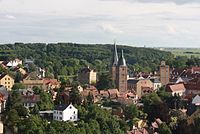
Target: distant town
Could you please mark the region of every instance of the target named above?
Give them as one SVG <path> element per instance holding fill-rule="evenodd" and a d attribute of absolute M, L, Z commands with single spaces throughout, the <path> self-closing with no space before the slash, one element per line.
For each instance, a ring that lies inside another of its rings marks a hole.
<path fill-rule="evenodd" d="M 184 57 L 171 55 L 171 53 L 147 48 L 138 48 L 135 52 L 131 51 L 137 48 L 122 46 L 114 44 L 97 48 L 94 44 L 88 46 L 73 44 L 44 45 L 24 44 L 18 44 L 2 45 L 0 52 L 0 110 L 1 114 L 0 133 L 29 134 L 33 134 L 37 133 L 42 134 L 66 134 L 70 133 L 77 134 L 101 134 L 180 134 L 198 134 L 200 129 L 199 125 L 200 121 L 200 112 L 199 108 L 200 104 L 200 59 L 197 57 Z M 58 54 L 61 54 L 69 60 L 65 60 Z M 131 53 L 137 53 L 136 57 L 132 57 Z M 83 59 L 85 54 L 88 60 Z M 155 58 L 157 55 L 161 59 Z M 85 50 L 88 51 L 82 55 Z M 95 52 L 90 53 L 93 49 Z M 145 55 L 146 51 L 149 54 Z"/>

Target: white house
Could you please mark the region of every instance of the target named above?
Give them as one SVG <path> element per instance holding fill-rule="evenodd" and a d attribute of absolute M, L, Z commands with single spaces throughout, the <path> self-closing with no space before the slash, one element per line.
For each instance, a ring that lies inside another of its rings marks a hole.
<path fill-rule="evenodd" d="M 166 89 L 167 91 L 172 93 L 173 97 L 176 93 L 176 95 L 183 96 L 185 94 L 186 90 L 186 89 L 183 83 L 178 83 L 180 84 L 168 85 L 167 85 Z"/>
<path fill-rule="evenodd" d="M 152 81 L 153 85 L 153 90 L 159 90 L 159 87 L 160 89 L 162 85 L 158 78 L 151 78 L 153 79 L 149 79 Z"/>
<path fill-rule="evenodd" d="M 22 60 L 16 59 L 15 60 L 9 61 L 6 66 L 9 67 L 15 67 L 19 65 L 22 65 Z"/>
<path fill-rule="evenodd" d="M 200 96 L 198 95 L 197 95 L 193 98 L 192 103 L 193 104 L 197 105 L 195 106 L 200 106 Z"/>
<path fill-rule="evenodd" d="M 62 121 L 73 121 L 71 122 L 79 120 L 78 119 L 78 111 L 71 103 L 70 105 L 66 106 L 68 105 L 59 105 L 54 109 L 53 116 L 53 120 Z"/>

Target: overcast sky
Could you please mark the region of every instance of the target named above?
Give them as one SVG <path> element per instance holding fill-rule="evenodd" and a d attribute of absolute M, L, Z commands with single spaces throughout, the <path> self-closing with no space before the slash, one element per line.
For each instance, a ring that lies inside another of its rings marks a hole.
<path fill-rule="evenodd" d="M 88 43 L 112 43 L 116 40 L 117 44 L 121 44 L 137 46 L 143 46 L 152 47 L 156 46 L 169 47 L 200 47 L 200 0 L 0 0 L 0 43 L 29 42 L 65 42 Z"/>

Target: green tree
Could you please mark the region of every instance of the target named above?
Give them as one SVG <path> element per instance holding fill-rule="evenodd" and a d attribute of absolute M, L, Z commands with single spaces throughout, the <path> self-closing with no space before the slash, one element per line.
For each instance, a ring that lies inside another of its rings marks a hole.
<path fill-rule="evenodd" d="M 136 105 L 132 104 L 128 106 L 126 106 L 124 111 L 125 117 L 128 121 L 129 118 L 131 120 L 137 117 L 138 117 L 139 113 L 138 109 L 137 109 Z"/>
<path fill-rule="evenodd" d="M 102 73 L 99 77 L 99 81 L 97 83 L 97 89 L 102 90 L 114 88 L 114 84 L 112 80 L 110 75 L 105 73 Z"/>
<path fill-rule="evenodd" d="M 53 103 L 52 98 L 51 100 L 51 95 L 50 94 L 43 91 L 39 94 L 40 96 L 40 100 L 38 104 L 38 105 L 39 110 L 52 110 L 54 106 Z"/>
<path fill-rule="evenodd" d="M 37 86 L 33 86 L 32 91 L 33 89 L 34 94 L 38 95 L 42 93 L 43 92 L 42 89 Z"/>
<path fill-rule="evenodd" d="M 26 109 L 23 105 L 19 105 L 13 108 L 16 110 L 17 110 L 19 116 L 21 116 L 25 117 L 29 114 L 28 113 L 27 107 Z"/>
<path fill-rule="evenodd" d="M 25 85 L 21 83 L 15 83 L 12 88 L 14 90 L 21 89 L 25 89 Z"/>
<path fill-rule="evenodd" d="M 77 87 L 77 85 L 74 85 L 71 90 L 70 93 L 70 101 L 73 105 L 74 104 L 80 105 L 82 102 L 82 98 L 80 93 Z"/>
<path fill-rule="evenodd" d="M 7 122 L 8 126 L 12 127 L 17 125 L 17 124 L 20 120 L 20 118 L 16 110 L 14 109 L 13 109 L 9 111 L 7 115 L 8 115 L 8 117 Z"/>
<path fill-rule="evenodd" d="M 158 130 L 159 134 L 172 134 L 171 130 L 170 129 L 166 124 L 167 123 L 162 123 L 161 125 L 160 123 Z"/>

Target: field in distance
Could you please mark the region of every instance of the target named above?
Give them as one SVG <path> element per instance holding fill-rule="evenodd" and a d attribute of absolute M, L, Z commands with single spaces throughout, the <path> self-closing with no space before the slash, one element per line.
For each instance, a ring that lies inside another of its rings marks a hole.
<path fill-rule="evenodd" d="M 200 59 L 200 48 L 156 48 L 163 51 L 168 51 L 175 55 L 176 56 L 183 56 L 192 57 L 190 56 L 199 57 Z"/>

